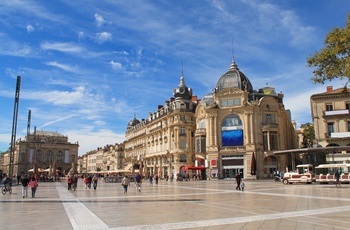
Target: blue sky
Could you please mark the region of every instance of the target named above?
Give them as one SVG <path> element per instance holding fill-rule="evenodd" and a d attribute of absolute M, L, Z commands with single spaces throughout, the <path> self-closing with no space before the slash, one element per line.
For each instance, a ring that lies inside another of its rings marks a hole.
<path fill-rule="evenodd" d="M 325 91 L 327 84 L 337 88 L 346 82 L 334 81 L 316 85 L 311 82 L 312 70 L 306 66 L 306 58 L 324 47 L 324 37 L 335 27 L 345 27 L 347 15 L 350 11 L 350 1 L 340 0 L 297 0 L 283 1 L 255 0 L 192 1 L 188 0 L 166 1 L 107 0 L 91 1 L 2 0 L 0 4 L 0 98 L 1 102 L 0 123 L 0 150 L 7 150 L 11 141 L 12 123 L 16 81 L 18 75 L 22 77 L 18 116 L 17 139 L 26 137 L 28 110 L 32 110 L 31 130 L 55 131 L 68 136 L 70 142 L 80 142 L 79 155 L 99 147 L 124 141 L 127 124 L 135 115 L 139 119 L 145 118 L 172 96 L 172 89 L 177 87 L 183 69 L 186 85 L 193 89 L 193 94 L 201 98 L 212 91 L 221 75 L 227 71 L 231 62 L 233 43 L 235 61 L 240 69 L 249 78 L 256 91 L 268 84 L 284 94 L 284 106 L 292 111 L 292 118 L 299 125 L 311 121 L 310 108 L 310 95 Z"/>

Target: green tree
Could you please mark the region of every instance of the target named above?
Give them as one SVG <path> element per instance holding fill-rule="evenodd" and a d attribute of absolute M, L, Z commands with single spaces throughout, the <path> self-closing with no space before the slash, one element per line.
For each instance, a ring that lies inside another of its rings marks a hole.
<path fill-rule="evenodd" d="M 326 80 L 332 81 L 330 80 L 337 78 L 341 79 L 347 78 L 348 82 L 350 81 L 350 59 L 349 55 L 350 51 L 350 14 L 348 14 L 346 28 L 335 28 L 330 32 L 328 33 L 324 42 L 326 46 L 318 52 L 317 51 L 314 55 L 307 58 L 307 62 L 309 67 L 316 67 L 313 71 L 313 76 L 312 81 L 315 83 L 322 83 L 323 85 Z"/>
<path fill-rule="evenodd" d="M 301 147 L 304 148 L 311 148 L 313 146 L 313 142 L 315 139 L 315 133 L 313 124 L 309 123 L 305 123 L 307 124 L 301 125 L 302 131 L 302 138 Z"/>

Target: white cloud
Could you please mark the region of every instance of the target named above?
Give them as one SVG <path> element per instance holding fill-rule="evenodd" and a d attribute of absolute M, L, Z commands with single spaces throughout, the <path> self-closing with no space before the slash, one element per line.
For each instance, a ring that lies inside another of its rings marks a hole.
<path fill-rule="evenodd" d="M 44 128 L 45 127 L 61 121 L 63 121 L 75 116 L 77 115 L 75 114 L 70 114 L 72 115 L 68 115 L 64 117 L 59 117 L 61 118 L 51 121 L 47 122 L 44 124 L 38 127 L 40 129 Z"/>
<path fill-rule="evenodd" d="M 96 13 L 95 14 L 94 16 L 96 21 L 97 27 L 98 27 L 102 26 L 105 22 L 105 21 L 102 16 Z"/>
<path fill-rule="evenodd" d="M 120 70 L 122 68 L 122 64 L 118 62 L 116 62 L 112 60 L 110 63 L 110 65 L 111 65 L 113 70 Z"/>
<path fill-rule="evenodd" d="M 81 40 L 85 38 L 85 33 L 81 31 L 78 33 L 78 37 L 80 41 Z"/>
<path fill-rule="evenodd" d="M 84 49 L 77 45 L 73 43 L 62 43 L 58 42 L 56 43 L 44 42 L 40 44 L 40 47 L 45 50 L 54 50 L 62 52 L 73 53 L 79 53 L 83 52 Z"/>
<path fill-rule="evenodd" d="M 65 91 L 60 91 L 56 90 L 50 91 L 36 91 L 34 92 L 30 91 L 26 91 L 23 96 L 23 97 L 27 99 L 38 100 L 42 100 L 46 102 L 51 103 L 55 105 L 68 105 L 73 104 L 86 103 L 85 94 L 85 88 L 83 87 L 76 87 L 73 92 Z"/>
<path fill-rule="evenodd" d="M 27 27 L 27 32 L 30 33 L 34 31 L 34 27 L 32 25 L 28 24 L 27 23 L 26 29 Z"/>
<path fill-rule="evenodd" d="M 80 72 L 77 67 L 72 66 L 64 64 L 59 63 L 55 61 L 50 62 L 44 63 L 50 66 L 53 66 L 64 70 L 69 72 L 78 73 Z"/>
<path fill-rule="evenodd" d="M 111 33 L 107 32 L 100 32 L 102 33 L 97 33 L 95 37 L 95 41 L 99 44 L 103 44 L 103 43 L 112 39 L 112 37 Z"/>
<path fill-rule="evenodd" d="M 111 130 L 107 129 L 93 130 L 92 128 L 94 127 L 86 127 L 85 129 L 83 128 L 79 130 L 75 129 L 76 130 L 66 130 L 64 133 L 69 137 L 69 141 L 72 142 L 79 141 L 79 155 L 81 155 L 92 150 L 94 150 L 98 148 L 99 147 L 103 147 L 109 144 L 122 143 L 125 139 L 125 133 L 116 133 Z"/>

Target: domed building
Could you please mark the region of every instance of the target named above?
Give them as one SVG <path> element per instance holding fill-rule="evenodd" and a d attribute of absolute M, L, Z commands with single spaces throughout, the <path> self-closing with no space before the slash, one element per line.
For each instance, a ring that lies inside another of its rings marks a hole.
<path fill-rule="evenodd" d="M 212 93 L 205 95 L 197 107 L 195 114 L 196 119 L 195 146 L 195 156 L 197 165 L 206 167 L 211 177 L 227 178 L 231 178 L 240 173 L 245 178 L 266 178 L 271 177 L 275 171 L 283 171 L 290 166 L 290 162 L 285 155 L 274 155 L 273 150 L 292 149 L 297 147 L 297 137 L 294 124 L 291 120 L 290 111 L 285 109 L 283 103 L 283 93 L 277 94 L 273 87 L 267 86 L 258 90 L 254 90 L 250 80 L 241 72 L 233 58 L 232 62 L 227 72 L 220 77 Z"/>

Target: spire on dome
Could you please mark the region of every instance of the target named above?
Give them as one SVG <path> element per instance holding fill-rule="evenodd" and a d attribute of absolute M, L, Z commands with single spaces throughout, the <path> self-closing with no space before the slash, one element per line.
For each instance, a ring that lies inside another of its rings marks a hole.
<path fill-rule="evenodd" d="M 234 56 L 233 40 L 233 36 L 232 38 L 232 62 L 229 68 L 229 70 L 233 70 L 234 69 L 239 70 L 237 64 L 235 63 Z"/>

